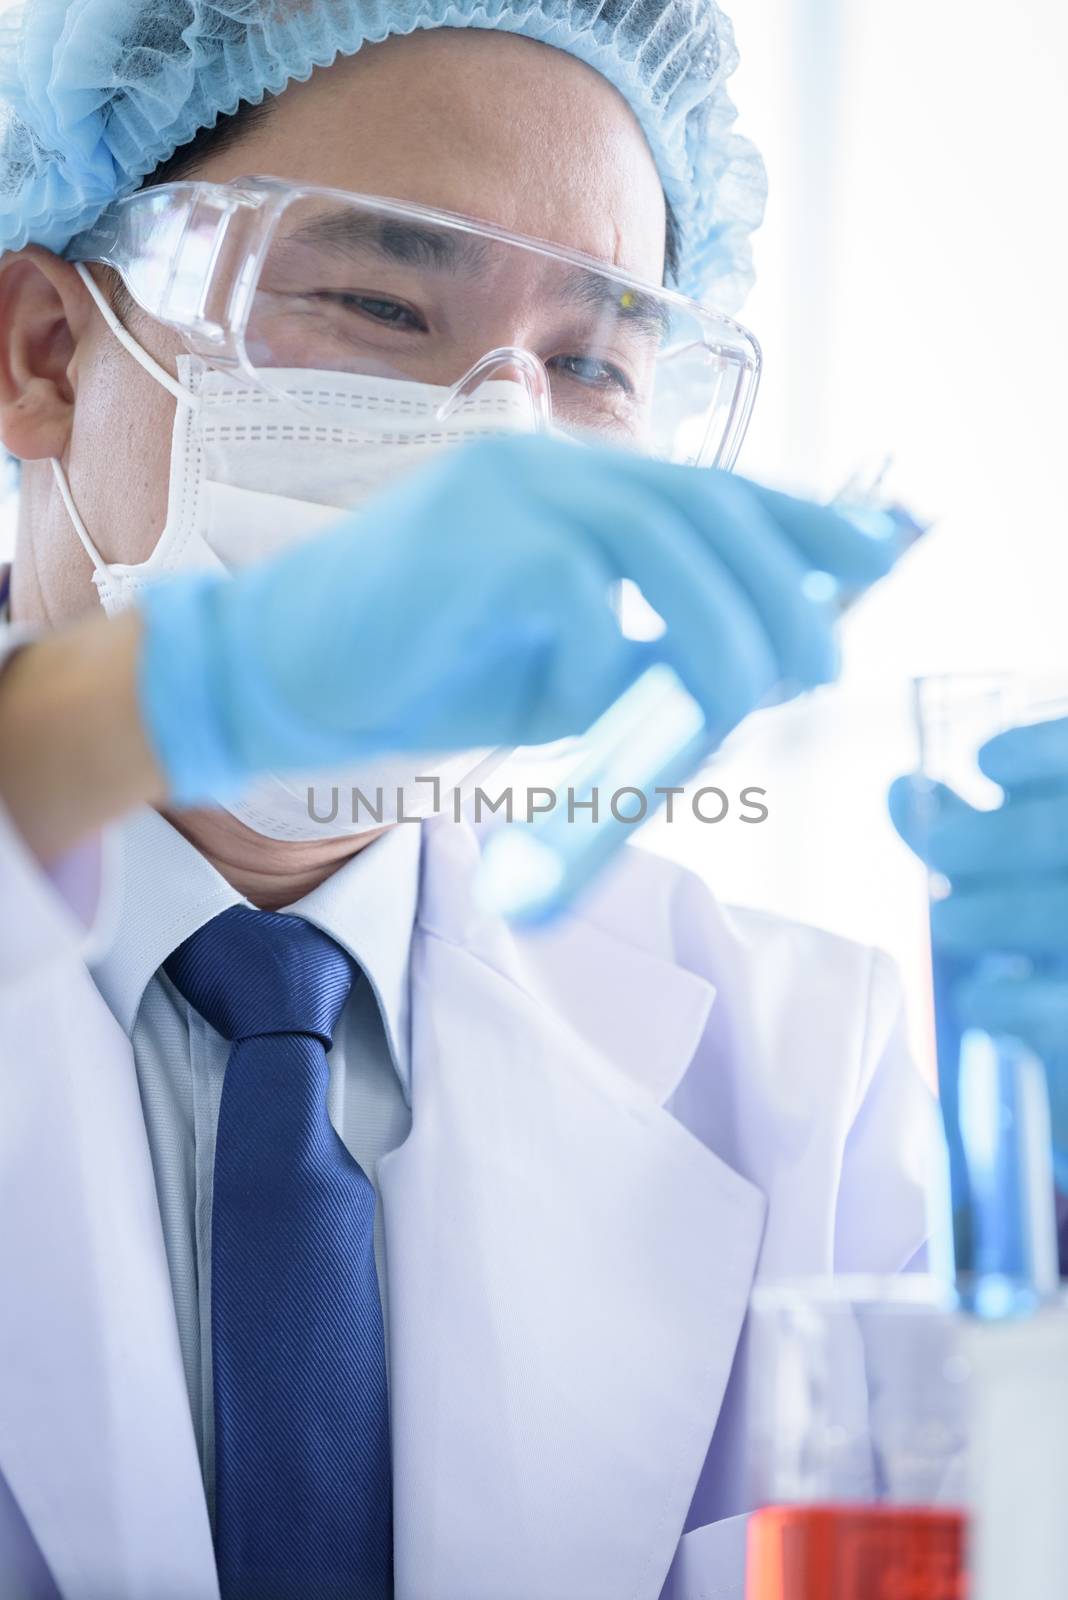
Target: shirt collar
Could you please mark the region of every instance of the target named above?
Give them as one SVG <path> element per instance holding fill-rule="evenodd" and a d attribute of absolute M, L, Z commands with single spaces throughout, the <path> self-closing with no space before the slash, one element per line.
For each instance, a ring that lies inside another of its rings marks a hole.
<path fill-rule="evenodd" d="M 131 1035 L 145 988 L 172 952 L 189 936 L 231 905 L 248 903 L 184 837 L 153 810 L 135 812 L 118 828 L 123 869 L 115 936 L 91 969 L 96 985 L 125 1033 Z M 410 1069 L 408 975 L 411 936 L 418 904 L 421 828 L 408 824 L 396 826 L 359 852 L 314 890 L 284 909 L 320 927 L 350 954 L 363 971 L 375 994 L 393 1061 L 406 1098 L 410 1098 Z"/>

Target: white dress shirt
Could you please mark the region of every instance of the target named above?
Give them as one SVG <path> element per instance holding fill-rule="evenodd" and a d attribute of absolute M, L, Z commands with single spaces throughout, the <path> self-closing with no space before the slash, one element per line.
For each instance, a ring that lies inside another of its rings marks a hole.
<path fill-rule="evenodd" d="M 181 996 L 160 969 L 179 944 L 223 910 L 246 901 L 193 846 L 154 811 L 141 811 L 121 826 L 122 888 L 112 941 L 91 969 L 97 986 L 132 1043 L 154 1171 L 189 1395 L 209 1504 L 213 1501 L 214 1457 L 210 1279 L 212 1187 L 218 1109 L 229 1046 Z M 418 896 L 420 828 L 402 824 L 366 847 L 314 891 L 284 909 L 315 924 L 349 952 L 367 978 L 354 985 L 329 1052 L 328 1112 L 339 1136 L 375 1186 L 378 1160 L 403 1142 L 410 1130 L 408 957 Z M 378 1210 L 375 1245 L 384 1316 L 388 1315 L 381 1214 Z"/>

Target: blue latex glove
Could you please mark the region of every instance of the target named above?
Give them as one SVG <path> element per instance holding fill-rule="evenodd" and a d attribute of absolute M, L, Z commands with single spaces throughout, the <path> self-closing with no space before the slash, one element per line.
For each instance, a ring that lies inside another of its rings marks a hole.
<path fill-rule="evenodd" d="M 540 436 L 492 438 L 447 451 L 340 522 L 337 529 L 234 577 L 184 575 L 145 592 L 140 695 L 145 724 L 175 799 L 186 802 L 228 792 L 261 770 L 314 769 L 391 750 L 444 750 L 544 742 L 585 730 L 646 664 L 639 646 L 621 636 L 610 598 L 614 581 L 630 577 L 668 624 L 664 651 L 716 727 L 728 732 L 784 680 L 796 692 L 835 675 L 834 608 L 806 592 L 809 574 L 820 569 L 854 590 L 876 581 L 893 565 L 893 540 L 865 533 L 833 511 L 767 490 L 720 472 L 685 467 Z"/>
<path fill-rule="evenodd" d="M 963 1025 L 1021 1038 L 1044 1061 L 1049 1077 L 1058 1186 L 1068 1191 L 1068 722 L 1067 718 L 1010 730 L 989 741 L 978 753 L 979 768 L 1005 791 L 1003 803 L 994 811 L 977 811 L 943 786 L 902 778 L 891 788 L 890 807 L 897 829 L 927 864 L 950 881 L 950 893 L 932 905 L 932 941 L 938 951 L 963 962 L 976 961 L 976 970 L 962 980 L 953 997 Z M 994 953 L 1021 957 L 1018 975 L 982 971 L 981 959 Z"/>

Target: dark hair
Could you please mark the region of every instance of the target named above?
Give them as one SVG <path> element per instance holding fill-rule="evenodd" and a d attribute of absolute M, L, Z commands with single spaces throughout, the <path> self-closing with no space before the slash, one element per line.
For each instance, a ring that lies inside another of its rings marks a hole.
<path fill-rule="evenodd" d="M 258 104 L 242 103 L 232 114 L 219 116 L 213 126 L 201 128 L 192 139 L 181 145 L 142 180 L 140 188 L 152 187 L 195 175 L 203 161 L 210 156 L 221 153 L 240 141 L 245 134 L 252 131 L 270 114 L 271 102 L 267 99 Z"/>
<path fill-rule="evenodd" d="M 268 99 L 257 105 L 242 104 L 231 114 L 219 117 L 212 127 L 202 129 L 189 141 L 179 147 L 142 180 L 141 187 L 150 187 L 192 176 L 198 171 L 202 161 L 231 147 L 267 117 L 272 103 Z M 665 195 L 666 220 L 664 250 L 664 285 L 674 285 L 678 277 L 681 237 L 677 216 L 671 204 Z"/>

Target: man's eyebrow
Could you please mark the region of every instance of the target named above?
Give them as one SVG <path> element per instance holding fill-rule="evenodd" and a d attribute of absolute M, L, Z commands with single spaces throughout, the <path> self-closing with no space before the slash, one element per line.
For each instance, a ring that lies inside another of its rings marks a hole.
<path fill-rule="evenodd" d="M 671 327 L 670 312 L 655 294 L 623 285 L 592 270 L 572 266 L 559 284 L 559 298 L 573 301 L 599 309 L 611 311 L 619 320 L 653 337 L 659 345 L 666 339 Z"/>
<path fill-rule="evenodd" d="M 461 270 L 474 275 L 485 269 L 492 245 L 474 236 L 421 223 L 340 207 L 311 218 L 284 239 L 284 243 L 305 244 L 337 249 L 341 254 L 369 249 L 394 262 L 443 270 Z M 571 265 L 553 277 L 551 297 L 612 313 L 615 318 L 662 342 L 670 331 L 670 313 L 656 295 L 624 286 L 591 268 Z"/>
<path fill-rule="evenodd" d="M 342 253 L 371 249 L 393 262 L 442 269 L 462 269 L 476 274 L 484 265 L 488 247 L 477 238 L 413 221 L 378 216 L 342 207 L 310 219 L 286 238 L 285 243 L 302 243 L 333 248 Z"/>

